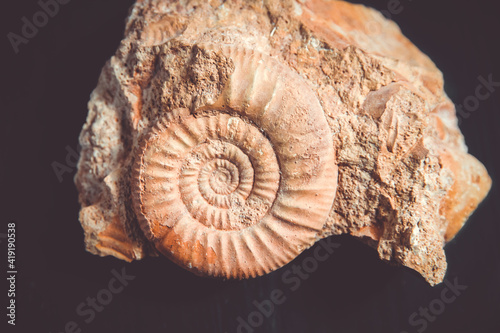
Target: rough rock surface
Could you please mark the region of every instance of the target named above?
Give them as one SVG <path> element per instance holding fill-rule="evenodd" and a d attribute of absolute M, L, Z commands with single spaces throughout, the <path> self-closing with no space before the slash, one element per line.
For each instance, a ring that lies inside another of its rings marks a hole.
<path fill-rule="evenodd" d="M 126 24 L 125 36 L 116 53 L 106 64 L 89 103 L 89 113 L 80 137 L 82 151 L 75 180 L 81 205 L 80 220 L 84 230 L 87 250 L 98 255 L 111 255 L 128 261 L 159 253 L 142 231 L 132 204 L 133 166 L 141 141 L 165 114 L 179 108 L 193 111 L 218 100 L 234 67 L 231 59 L 218 52 L 207 51 L 202 45 L 233 45 L 269 56 L 299 75 L 317 96 L 331 131 L 338 170 L 338 184 L 333 205 L 321 231 L 317 233 L 316 240 L 332 235 L 349 234 L 359 237 L 377 250 L 381 259 L 409 267 L 417 271 L 432 285 L 442 282 L 446 269 L 446 261 L 443 245 L 455 235 L 490 189 L 491 181 L 483 165 L 468 153 L 457 123 L 454 106 L 444 92 L 442 75 L 432 61 L 403 36 L 396 24 L 369 8 L 340 1 L 310 0 L 301 1 L 283 0 L 246 1 L 194 0 L 189 1 L 143 0 L 134 4 Z"/>

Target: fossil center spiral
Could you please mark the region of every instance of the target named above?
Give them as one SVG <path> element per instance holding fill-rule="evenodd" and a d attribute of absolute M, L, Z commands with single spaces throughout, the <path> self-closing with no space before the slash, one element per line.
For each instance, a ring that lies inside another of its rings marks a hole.
<path fill-rule="evenodd" d="M 208 177 L 210 184 L 211 189 L 218 194 L 230 194 L 236 189 L 239 184 L 239 172 L 237 167 L 229 161 L 221 159 L 216 159 L 218 160 L 213 161 L 206 166 L 203 171 L 205 176 L 199 180 L 199 182 L 204 181 L 208 173 Z"/>
<path fill-rule="evenodd" d="M 182 169 L 181 177 L 193 177 L 197 174 L 198 189 L 203 198 L 211 205 L 220 208 L 228 209 L 234 204 L 242 202 L 247 199 L 253 186 L 254 171 L 251 163 L 246 155 L 236 146 L 223 141 L 217 140 L 202 145 L 186 159 L 186 162 Z M 183 182 L 184 185 L 196 180 L 190 178 L 188 182 Z"/>

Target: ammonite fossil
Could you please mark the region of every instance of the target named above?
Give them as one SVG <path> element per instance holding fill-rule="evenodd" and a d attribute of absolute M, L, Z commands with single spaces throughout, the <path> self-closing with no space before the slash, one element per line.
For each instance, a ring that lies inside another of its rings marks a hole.
<path fill-rule="evenodd" d="M 322 228 L 332 206 L 336 188 L 337 172 L 331 135 L 324 113 L 315 94 L 297 75 L 269 57 L 245 49 L 227 48 L 221 53 L 232 60 L 232 72 L 226 82 L 218 100 L 214 103 L 202 106 L 192 112 L 186 109 L 175 110 L 162 116 L 139 148 L 133 179 L 135 212 L 144 231 L 154 242 L 157 249 L 181 265 L 197 272 L 213 276 L 234 277 L 247 277 L 261 275 L 284 265 L 313 244 Z"/>
<path fill-rule="evenodd" d="M 447 267 L 443 247 L 458 231 L 489 190 L 491 181 L 483 165 L 468 153 L 458 126 L 454 107 L 444 92 L 442 75 L 432 62 L 402 35 L 396 25 L 374 10 L 340 1 L 307 0 L 231 1 L 139 1 L 133 6 L 119 50 L 106 65 L 89 104 L 89 115 L 80 137 L 82 151 L 75 180 L 80 193 L 80 220 L 85 231 L 87 250 L 98 255 L 110 255 L 129 261 L 160 253 L 198 275 L 229 278 L 251 278 L 280 268 L 322 238 L 346 233 L 355 236 L 376 249 L 382 259 L 413 268 L 432 284 L 441 282 Z"/>

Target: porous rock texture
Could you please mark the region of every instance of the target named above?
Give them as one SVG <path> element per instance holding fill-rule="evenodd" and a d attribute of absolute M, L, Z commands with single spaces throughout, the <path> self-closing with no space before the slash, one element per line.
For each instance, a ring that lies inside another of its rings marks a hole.
<path fill-rule="evenodd" d="M 134 165 L 143 139 L 166 113 L 179 108 L 190 112 L 218 101 L 234 68 L 233 59 L 220 52 L 208 50 L 204 45 L 235 46 L 268 56 L 298 75 L 318 99 L 329 127 L 338 169 L 337 187 L 332 207 L 315 239 L 344 234 L 356 236 L 377 250 L 381 259 L 415 269 L 433 286 L 442 281 L 447 268 L 443 246 L 455 235 L 489 190 L 491 181 L 483 165 L 469 154 L 458 126 L 454 106 L 443 90 L 443 77 L 432 61 L 403 36 L 397 25 L 372 9 L 342 1 L 308 0 L 301 1 L 279 0 L 188 0 L 182 1 L 140 0 L 132 7 L 126 23 L 125 35 L 115 55 L 106 63 L 89 103 L 89 114 L 80 136 L 81 154 L 75 179 L 81 205 L 80 220 L 84 230 L 87 251 L 103 256 L 111 255 L 127 261 L 158 255 L 157 247 L 143 232 L 133 203 Z"/>

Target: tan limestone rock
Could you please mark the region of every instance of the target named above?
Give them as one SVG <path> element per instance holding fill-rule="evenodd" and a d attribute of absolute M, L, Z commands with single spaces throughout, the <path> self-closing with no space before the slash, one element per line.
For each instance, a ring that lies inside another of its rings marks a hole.
<path fill-rule="evenodd" d="M 96 89 L 92 92 L 87 120 L 79 137 L 82 150 L 75 182 L 80 194 L 80 220 L 84 230 L 87 250 L 100 256 L 109 255 L 129 261 L 160 253 L 199 275 L 242 278 L 260 275 L 279 268 L 320 239 L 331 235 L 352 234 L 378 250 L 379 258 L 417 270 L 432 286 L 442 281 L 447 267 L 443 247 L 459 230 L 489 190 L 491 181 L 483 165 L 468 153 L 457 123 L 454 106 L 444 92 L 442 75 L 431 60 L 402 35 L 397 25 L 370 8 L 341 1 L 311 0 L 193 1 L 141 0 L 134 5 L 127 21 L 124 37 L 116 53 L 104 67 Z"/>

